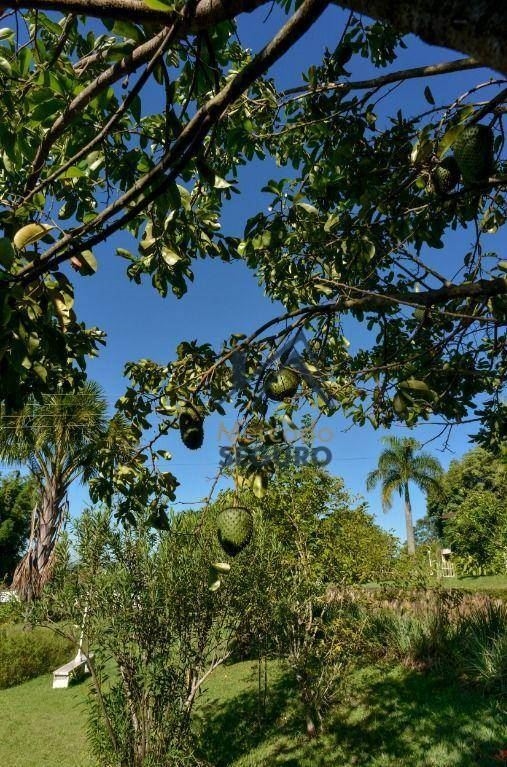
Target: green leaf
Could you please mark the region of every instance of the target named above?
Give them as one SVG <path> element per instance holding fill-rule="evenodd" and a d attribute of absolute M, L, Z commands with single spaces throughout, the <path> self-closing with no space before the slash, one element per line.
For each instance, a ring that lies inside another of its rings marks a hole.
<path fill-rule="evenodd" d="M 429 401 L 435 400 L 437 396 L 435 392 L 431 390 L 429 386 L 423 381 L 414 378 L 410 378 L 399 383 L 400 390 L 408 390 L 415 396 L 423 399 Z"/>
<path fill-rule="evenodd" d="M 178 253 L 167 246 L 163 246 L 161 251 L 162 257 L 164 261 L 167 265 L 171 267 L 178 263 L 182 258 Z"/>
<path fill-rule="evenodd" d="M 442 158 L 446 153 L 454 144 L 458 137 L 460 136 L 464 129 L 464 126 L 458 125 L 454 126 L 447 131 L 439 143 L 438 152 L 439 157 Z"/>
<path fill-rule="evenodd" d="M 84 276 L 89 276 L 95 273 L 98 267 L 96 259 L 91 250 L 85 250 L 76 257 L 80 264 L 81 265 L 77 266 L 79 273 Z"/>
<path fill-rule="evenodd" d="M 427 101 L 430 105 L 435 105 L 435 101 L 430 88 L 428 87 L 430 86 L 426 86 L 424 90 L 424 96 Z"/>
<path fill-rule="evenodd" d="M 8 76 L 12 76 L 12 69 L 11 65 L 8 60 L 3 57 L 0 57 L 0 72 Z"/>
<path fill-rule="evenodd" d="M 131 252 L 124 248 L 119 247 L 116 249 L 117 255 L 130 261 L 134 261 L 135 259 L 134 255 Z"/>
<path fill-rule="evenodd" d="M 143 38 L 143 33 L 136 25 L 128 21 L 122 20 L 117 20 L 114 24 L 112 31 L 113 34 L 127 39 L 131 39 L 137 42 L 141 41 Z"/>
<path fill-rule="evenodd" d="M 331 230 L 335 225 L 339 223 L 341 217 L 339 213 L 334 213 L 329 216 L 324 225 L 324 231 L 327 232 L 331 231 Z"/>
<path fill-rule="evenodd" d="M 214 188 L 219 189 L 223 189 L 230 188 L 233 184 L 225 179 L 217 175 L 215 175 L 213 184 Z"/>
<path fill-rule="evenodd" d="M 71 166 L 63 173 L 58 177 L 61 179 L 66 179 L 79 178 L 86 177 L 87 174 L 80 168 L 77 166 Z"/>
<path fill-rule="evenodd" d="M 174 11 L 175 7 L 175 3 L 171 0 L 164 2 L 164 0 L 144 0 L 145 5 L 154 10 L 166 12 Z"/>
<path fill-rule="evenodd" d="M 43 382 L 46 383 L 48 374 L 47 370 L 43 365 L 38 362 L 34 362 L 32 366 L 32 369 Z"/>
<path fill-rule="evenodd" d="M 0 265 L 9 268 L 12 264 L 15 257 L 15 253 L 11 243 L 8 238 L 2 237 L 4 238 L 0 238 Z"/>
<path fill-rule="evenodd" d="M 252 490 L 254 494 L 258 499 L 262 499 L 266 495 L 268 485 L 266 476 L 260 472 L 254 475 L 252 482 Z"/>
<path fill-rule="evenodd" d="M 14 236 L 13 241 L 16 248 L 20 250 L 44 237 L 45 234 L 54 228 L 52 225 L 37 223 L 31 223 L 18 230 Z"/>
<path fill-rule="evenodd" d="M 47 118 L 51 118 L 51 122 L 54 122 L 55 116 L 59 115 L 62 110 L 63 102 L 61 99 L 54 98 L 43 102 L 37 105 L 32 111 L 30 115 L 30 119 L 35 122 L 45 122 Z"/>
<path fill-rule="evenodd" d="M 304 210 L 308 213 L 312 215 L 319 215 L 319 213 L 318 209 L 314 206 L 308 203 L 304 202 L 297 202 L 296 205 Z"/>

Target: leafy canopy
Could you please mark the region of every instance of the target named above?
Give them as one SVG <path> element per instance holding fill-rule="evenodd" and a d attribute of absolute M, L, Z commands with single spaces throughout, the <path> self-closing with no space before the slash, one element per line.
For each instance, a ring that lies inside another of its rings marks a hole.
<path fill-rule="evenodd" d="M 117 405 L 140 439 L 149 432 L 148 446 L 116 471 L 115 488 L 145 506 L 155 488 L 144 465 L 168 458 L 165 436 L 178 422 L 180 404 L 191 401 L 204 416 L 231 404 L 241 413 L 245 443 L 257 439 L 248 426 L 271 415 L 261 380 L 279 354 L 300 371 L 298 397 L 281 404 L 273 417 L 281 421 L 305 400 L 326 415 L 341 410 L 356 423 L 387 427 L 437 417 L 444 426 L 463 420 L 474 407 L 486 426 L 481 438 L 499 447 L 505 435 L 505 407 L 500 396 L 505 375 L 506 264 L 494 250 L 506 215 L 502 125 L 505 96 L 501 77 L 477 72 L 479 61 L 469 58 L 412 69 L 396 68 L 406 22 L 389 10 L 394 26 L 339 11 L 322 0 L 304 0 L 296 10 L 288 0 L 277 0 L 288 19 L 266 47 L 254 53 L 238 37 L 237 13 L 264 4 L 245 0 L 213 9 L 209 3 L 131 3 L 108 10 L 113 17 L 93 20 L 74 13 L 81 3 L 61 2 L 62 15 L 33 8 L 6 16 L 0 35 L 0 391 L 8 412 L 45 392 L 69 391 L 84 381 L 86 356 L 96 354 L 105 337 L 98 328 L 87 328 L 75 312 L 73 280 L 94 276 L 98 265 L 92 249 L 121 229 L 132 234 L 132 250 L 118 249 L 130 281 L 149 281 L 161 295 L 183 296 L 192 279 L 196 258 L 241 259 L 256 273 L 268 296 L 281 302 L 285 312 L 246 338 L 237 326 L 219 347 L 182 339 L 175 358 L 162 365 L 146 359 L 127 364 L 128 388 Z M 254 160 L 268 160 L 269 176 L 274 162 L 281 171 L 265 184 L 262 210 L 252 213 L 243 232 L 221 230 L 221 212 L 228 199 L 238 191 L 238 170 Z M 304 62 L 305 71 L 282 91 L 268 70 L 322 16 L 336 27 L 336 46 L 316 62 Z M 466 130 L 477 123 L 492 129 L 493 157 L 478 177 L 448 188 L 439 174 Z M 430 80 L 454 71 L 468 72 L 466 84 L 443 101 L 432 94 Z M 412 111 L 389 91 L 401 83 L 419 84 L 425 99 Z M 451 259 L 444 251 L 447 234 L 465 229 L 471 245 Z M 360 57 L 370 62 L 370 75 L 358 81 L 353 72 Z M 172 494 L 177 481 L 166 471 L 162 481 Z M 465 52 L 476 52 L 466 34 L 460 39 Z M 99 2 L 80 10 L 103 16 Z M 295 355 L 303 331 L 308 343 Z M 425 3 L 417 2 L 417 11 L 424 19 Z"/>
<path fill-rule="evenodd" d="M 33 481 L 16 472 L 0 477 L 0 583 L 5 580 L 10 581 L 15 568 L 22 553 L 30 532 L 30 522 L 31 514 L 36 498 L 36 490 Z"/>

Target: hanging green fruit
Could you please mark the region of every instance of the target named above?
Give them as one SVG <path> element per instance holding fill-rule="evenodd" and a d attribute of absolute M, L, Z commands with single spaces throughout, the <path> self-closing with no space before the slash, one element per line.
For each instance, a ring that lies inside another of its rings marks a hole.
<path fill-rule="evenodd" d="M 229 507 L 220 512 L 216 520 L 218 540 L 224 551 L 230 556 L 235 556 L 247 546 L 251 538 L 253 531 L 253 522 L 252 515 L 249 509 L 242 507 Z"/>
<path fill-rule="evenodd" d="M 453 147 L 454 155 L 465 185 L 477 183 L 488 179 L 494 168 L 494 135 L 490 127 L 480 124 L 474 124 L 464 129 L 455 142 Z"/>
<path fill-rule="evenodd" d="M 281 402 L 287 398 L 293 397 L 297 391 L 300 383 L 300 377 L 298 373 L 290 368 L 282 367 L 277 370 L 273 370 L 268 372 L 264 379 L 264 391 L 270 399 Z"/>
<path fill-rule="evenodd" d="M 231 569 L 231 565 L 229 563 L 225 562 L 214 562 L 211 566 L 214 570 L 217 573 L 221 574 L 225 574 L 229 573 Z"/>
<path fill-rule="evenodd" d="M 169 519 L 167 514 L 164 509 L 159 508 L 155 508 L 149 516 L 148 520 L 148 524 L 153 528 L 157 530 L 164 531 L 170 529 L 170 524 Z"/>
<path fill-rule="evenodd" d="M 452 191 L 459 181 L 460 175 L 460 171 L 456 159 L 452 156 L 447 156 L 442 161 L 435 169 L 431 175 L 431 183 L 433 190 L 439 194 L 447 194 Z"/>
<path fill-rule="evenodd" d="M 220 588 L 221 582 L 219 575 L 214 567 L 210 566 L 208 574 L 208 587 L 209 591 L 214 592 Z"/>
<path fill-rule="evenodd" d="M 194 450 L 201 447 L 204 440 L 203 419 L 197 409 L 188 404 L 182 411 L 179 418 L 179 426 L 181 438 L 184 445 L 189 449 Z"/>

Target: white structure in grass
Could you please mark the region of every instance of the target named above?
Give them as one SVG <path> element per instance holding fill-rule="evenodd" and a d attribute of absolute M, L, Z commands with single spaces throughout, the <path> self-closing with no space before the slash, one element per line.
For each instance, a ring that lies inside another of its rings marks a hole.
<path fill-rule="evenodd" d="M 455 567 L 452 561 L 452 552 L 450 548 L 442 548 L 434 559 L 433 557 L 431 549 L 428 549 L 428 555 L 430 572 L 440 578 L 452 577 L 451 578 L 456 577 Z"/>
<path fill-rule="evenodd" d="M 87 661 L 93 659 L 93 653 L 85 654 L 82 649 L 85 624 L 88 611 L 88 607 L 86 607 L 84 612 L 77 655 L 74 659 L 57 669 L 53 673 L 53 689 L 67 688 L 70 680 L 75 673 L 91 673 Z"/>

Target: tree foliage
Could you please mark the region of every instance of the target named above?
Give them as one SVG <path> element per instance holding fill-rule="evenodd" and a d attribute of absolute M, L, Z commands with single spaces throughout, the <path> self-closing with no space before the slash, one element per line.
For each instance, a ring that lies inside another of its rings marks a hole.
<path fill-rule="evenodd" d="M 452 461 L 442 478 L 439 493 L 428 492 L 427 518 L 438 533 L 441 540 L 459 556 L 461 569 L 480 572 L 505 571 L 507 517 L 505 512 L 506 498 L 506 467 L 503 460 L 480 448 L 475 448 L 464 455 L 461 459 Z"/>
<path fill-rule="evenodd" d="M 67 506 L 66 495 L 70 485 L 76 478 L 92 477 L 97 467 L 97 453 L 111 453 L 110 460 L 114 461 L 126 451 L 134 449 L 135 439 L 129 441 L 129 433 L 118 418 L 109 423 L 106 416 L 106 403 L 101 388 L 95 382 L 86 382 L 77 394 L 70 392 L 43 396 L 40 402 L 34 399 L 16 413 L 9 413 L 5 407 L 0 407 L 0 459 L 9 464 L 23 464 L 28 470 L 32 480 L 31 487 L 36 493 L 36 502 L 29 511 L 30 532 L 28 548 L 14 574 L 13 587 L 23 597 L 37 596 L 51 574 L 55 545 L 66 521 Z M 115 443 L 111 448 L 112 435 Z"/>
<path fill-rule="evenodd" d="M 93 692 L 89 699 L 89 744 L 98 762 L 112 767 L 156 765 L 163 767 L 203 764 L 195 757 L 190 719 L 196 696 L 211 673 L 229 657 L 238 617 L 231 609 L 231 600 L 226 588 L 212 593 L 207 586 L 211 550 L 216 543 L 212 526 L 202 524 L 201 516 L 191 513 L 168 519 L 167 530 L 160 535 L 149 528 L 146 515 L 137 529 L 115 524 L 110 510 L 93 509 L 85 512 L 76 524 L 76 561 L 72 570 L 50 585 L 41 601 L 34 606 L 33 619 L 54 627 L 54 615 L 58 615 L 57 631 L 75 636 L 75 625 L 83 627 L 85 652 L 92 648 L 95 655 L 91 665 Z M 113 675 L 108 674 L 111 658 L 118 672 Z"/>
<path fill-rule="evenodd" d="M 12 575 L 26 544 L 30 531 L 30 522 L 32 510 L 35 503 L 36 490 L 33 481 L 16 473 L 0 477 L 0 581 L 10 582 Z"/>
<path fill-rule="evenodd" d="M 438 460 L 426 452 L 414 454 L 421 448 L 421 444 L 412 438 L 387 437 L 382 440 L 387 446 L 382 452 L 378 460 L 378 467 L 367 475 L 366 486 L 370 490 L 380 483 L 381 489 L 382 506 L 385 512 L 392 507 L 392 496 L 396 492 L 404 498 L 407 539 L 407 546 L 409 554 L 415 554 L 415 543 L 409 487 L 411 482 L 417 485 L 422 491 L 427 492 L 431 489 L 438 494 L 442 469 Z"/>
<path fill-rule="evenodd" d="M 363 621 L 359 616 L 360 591 L 353 588 L 369 580 L 383 580 L 393 567 L 397 546 L 395 538 L 375 525 L 363 502 L 350 496 L 341 478 L 334 477 L 317 466 L 292 466 L 277 471 L 262 497 L 258 500 L 250 491 L 242 491 L 237 500 L 254 510 L 255 530 L 252 542 L 231 565 L 226 585 L 235 595 L 236 610 L 241 617 L 238 648 L 242 653 L 279 658 L 297 689 L 302 717 L 305 721 L 307 735 L 312 738 L 317 736 L 321 728 L 325 711 L 336 694 L 344 671 L 358 655 L 361 648 Z M 229 491 L 217 499 L 218 508 L 231 503 L 231 495 Z"/>
<path fill-rule="evenodd" d="M 326 471 L 316 466 L 309 465 L 295 468 L 291 466 L 276 472 L 264 496 L 257 503 L 271 535 L 287 552 L 287 557 L 297 557 L 299 544 L 306 546 L 314 568 L 323 583 L 339 585 L 352 585 L 382 578 L 390 568 L 397 549 L 396 539 L 381 529 L 368 512 L 366 503 L 361 498 L 355 498 L 346 490 L 343 478 L 332 476 Z"/>
<path fill-rule="evenodd" d="M 175 358 L 162 365 L 145 359 L 127 364 L 128 387 L 118 409 L 131 421 L 139 439 L 153 427 L 147 446 L 117 480 L 118 489 L 144 506 L 153 489 L 143 464 L 166 457 L 165 436 L 177 423 L 180 404 L 190 401 L 206 416 L 231 404 L 243 415 L 243 440 L 256 440 L 249 430 L 250 416 L 263 419 L 270 413 L 262 382 L 280 354 L 298 368 L 302 381 L 297 397 L 281 404 L 276 416 L 290 415 L 305 400 L 328 415 L 340 409 L 357 424 L 412 424 L 436 415 L 444 426 L 464 419 L 473 408 L 488 426 L 481 438 L 497 442 L 505 436 L 505 407 L 500 396 L 505 375 L 506 265 L 495 252 L 495 235 L 506 219 L 502 124 L 505 96 L 501 78 L 475 71 L 481 62 L 502 70 L 504 62 L 500 40 L 505 11 L 472 3 L 457 31 L 455 4 L 406 4 L 350 3 L 353 12 L 346 16 L 323 0 L 304 0 L 295 11 L 291 2 L 277 0 L 288 18 L 276 35 L 254 54 L 237 37 L 237 14 L 263 5 L 263 1 L 162 3 L 162 10 L 131 0 L 103 4 L 63 0 L 50 5 L 65 15 L 48 13 L 36 2 L 13 19 L 7 14 L 0 41 L 0 226 L 0 396 L 10 411 L 59 385 L 67 392 L 83 382 L 86 355 L 95 354 L 104 339 L 99 329 L 85 327 L 75 312 L 73 278 L 65 265 L 70 262 L 80 279 L 97 271 L 93 248 L 122 230 L 132 234 L 132 250 L 118 249 L 130 281 L 149 281 L 161 295 L 183 296 L 192 280 L 196 258 L 241 259 L 256 273 L 268 296 L 281 302 L 285 311 L 246 338 L 236 326 L 220 347 L 182 338 Z M 495 160 L 487 174 L 451 189 L 439 187 L 438 172 L 467 128 L 478 123 L 492 128 Z M 282 91 L 268 71 L 323 13 L 336 28 L 336 46 L 318 62 L 308 62 L 300 80 Z M 252 214 L 243 232 L 221 230 L 221 213 L 228 199 L 237 192 L 241 166 L 267 159 L 263 209 Z M 415 68 L 395 67 L 406 30 L 477 56 Z M 434 99 L 430 79 L 469 70 L 468 82 L 444 101 Z M 421 102 L 413 111 L 389 98 L 391 88 L 407 82 L 421 83 Z M 443 255 L 449 232 L 467 230 L 471 245 L 453 259 Z M 359 57 L 371 61 L 370 75 L 359 80 L 352 73 Z M 308 342 L 300 356 L 295 351 L 303 330 Z M 91 24 L 79 11 L 101 17 Z M 175 480 L 166 472 L 164 482 L 174 490 Z M 349 346 L 348 334 L 362 339 Z M 376 21 L 360 17 L 369 10 Z"/>
<path fill-rule="evenodd" d="M 459 505 L 445 523 L 444 535 L 456 556 L 459 569 L 468 574 L 480 574 L 503 573 L 507 572 L 507 515 L 505 500 L 501 500 L 494 492 L 476 488 L 466 494 Z"/>

